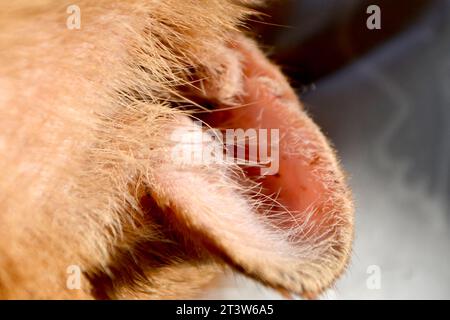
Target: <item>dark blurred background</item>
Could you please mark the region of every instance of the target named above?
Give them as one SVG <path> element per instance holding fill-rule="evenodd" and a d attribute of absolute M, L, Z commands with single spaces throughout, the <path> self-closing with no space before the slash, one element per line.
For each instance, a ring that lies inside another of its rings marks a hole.
<path fill-rule="evenodd" d="M 255 20 L 250 28 L 259 38 L 274 61 L 280 65 L 298 91 L 308 111 L 336 147 L 348 174 L 356 203 L 356 235 L 353 260 L 348 272 L 324 298 L 385 299 L 450 299 L 450 42 L 450 0 L 397 0 L 375 1 L 353 0 L 282 0 L 269 3 L 260 20 Z M 376 4 L 381 9 L 381 30 L 369 30 L 365 24 L 370 15 L 366 13 L 367 7 Z M 274 297 L 260 290 L 241 289 L 239 294 L 246 298 Z"/>

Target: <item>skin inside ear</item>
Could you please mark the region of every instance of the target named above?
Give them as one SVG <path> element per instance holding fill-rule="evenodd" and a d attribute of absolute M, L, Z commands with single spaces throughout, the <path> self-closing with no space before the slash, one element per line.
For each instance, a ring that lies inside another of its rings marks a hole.
<path fill-rule="evenodd" d="M 239 65 L 240 78 L 238 82 L 242 87 L 237 89 L 233 107 L 222 103 L 216 103 L 214 111 L 204 117 L 205 122 L 213 128 L 270 129 L 279 129 L 279 170 L 275 174 L 260 176 L 255 168 L 245 167 L 246 178 L 240 179 L 233 175 L 232 165 L 200 166 L 177 168 L 175 164 L 169 162 L 161 166 L 155 178 L 157 187 L 153 195 L 161 208 L 166 208 L 172 222 L 182 233 L 210 251 L 210 253 L 240 271 L 272 287 L 310 297 L 314 297 L 332 284 L 345 268 L 351 250 L 353 223 L 353 208 L 349 192 L 334 152 L 321 132 L 303 110 L 294 92 L 278 69 L 270 63 L 250 40 L 239 38 L 230 44 L 229 51 L 237 57 L 232 69 Z M 245 191 L 243 180 L 259 183 L 260 191 L 252 194 Z M 212 90 L 205 95 L 213 100 L 220 92 Z M 229 84 L 223 86 L 218 84 L 208 88 L 230 88 Z"/>

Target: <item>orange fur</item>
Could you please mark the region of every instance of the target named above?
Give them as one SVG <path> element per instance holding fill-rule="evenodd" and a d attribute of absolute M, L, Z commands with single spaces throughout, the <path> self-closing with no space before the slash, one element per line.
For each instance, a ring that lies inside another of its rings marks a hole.
<path fill-rule="evenodd" d="M 236 36 L 246 16 L 255 13 L 247 7 L 255 1 L 212 0 L 114 1 L 78 1 L 82 14 L 82 30 L 68 30 L 65 25 L 67 1 L 39 0 L 30 5 L 20 1 L 0 6 L 0 59 L 3 63 L 0 69 L 0 188 L 2 196 L 0 210 L 0 298 L 160 298 L 193 297 L 228 265 L 276 288 L 282 288 L 302 294 L 317 294 L 332 283 L 345 267 L 351 245 L 352 211 L 349 194 L 333 153 L 320 132 L 302 112 L 301 118 L 323 162 L 316 172 L 327 183 L 326 204 L 321 209 L 331 216 L 327 241 L 317 242 L 314 237 L 291 241 L 290 234 L 277 231 L 269 220 L 257 216 L 256 208 L 263 200 L 252 192 L 237 177 L 241 169 L 227 162 L 212 166 L 177 167 L 168 156 L 173 143 L 167 138 L 175 127 L 189 123 L 192 112 L 181 107 L 193 107 L 198 96 L 218 104 L 236 104 L 244 93 L 246 83 L 241 73 L 245 62 L 245 49 L 237 49 L 232 42 L 253 46 Z M 82 290 L 72 290 L 66 287 L 67 269 L 71 265 L 79 265 L 83 271 Z M 266 250 L 266 240 L 279 249 L 274 252 Z M 198 92 L 198 84 L 205 80 L 203 92 Z M 285 85 L 285 79 L 275 71 L 277 79 Z M 295 241 L 305 241 L 297 248 Z"/>

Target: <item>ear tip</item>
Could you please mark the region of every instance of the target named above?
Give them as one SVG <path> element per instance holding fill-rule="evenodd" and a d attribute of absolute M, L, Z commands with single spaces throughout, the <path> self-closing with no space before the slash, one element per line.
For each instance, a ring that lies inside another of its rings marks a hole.
<path fill-rule="evenodd" d="M 284 287 L 306 299 L 316 299 L 325 291 L 334 285 L 339 278 L 344 274 L 350 263 L 354 236 L 354 208 L 353 203 L 350 197 L 345 196 L 341 203 L 341 207 L 344 212 L 343 218 L 338 227 L 338 231 L 328 240 L 324 242 L 324 247 L 328 247 L 326 254 L 315 261 L 313 260 L 307 263 L 298 266 L 297 273 L 297 277 L 290 276 L 284 278 L 290 279 L 290 283 L 285 283 Z"/>

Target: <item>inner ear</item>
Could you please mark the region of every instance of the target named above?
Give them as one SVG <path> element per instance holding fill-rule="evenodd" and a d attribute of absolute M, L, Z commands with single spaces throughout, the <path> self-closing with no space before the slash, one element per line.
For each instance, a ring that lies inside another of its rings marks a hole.
<path fill-rule="evenodd" d="M 248 166 L 244 167 L 247 176 L 261 184 L 263 193 L 268 196 L 277 195 L 277 201 L 285 209 L 287 214 L 296 216 L 291 222 L 304 224 L 308 218 L 307 224 L 314 229 L 317 235 L 330 232 L 333 226 L 352 222 L 352 211 L 349 192 L 342 171 L 339 166 L 334 151 L 318 127 L 308 116 L 290 85 L 281 73 L 250 40 L 241 37 L 229 44 L 240 65 L 239 74 L 241 78 L 239 82 L 242 86 L 233 98 L 234 104 L 216 103 L 213 112 L 206 113 L 203 118 L 206 123 L 213 128 L 228 129 L 267 129 L 267 135 L 272 130 L 278 130 L 279 136 L 278 149 L 278 157 L 270 157 L 274 161 L 279 160 L 278 170 L 268 174 L 261 174 L 260 164 L 256 167 Z M 226 84 L 217 84 L 216 88 L 225 88 Z M 236 67 L 232 64 L 232 72 L 236 72 Z"/>
<path fill-rule="evenodd" d="M 203 81 L 194 95 L 213 106 L 213 110 L 202 114 L 202 119 L 208 126 L 222 130 L 235 129 L 278 130 L 280 139 L 270 143 L 278 143 L 276 159 L 279 163 L 275 172 L 261 174 L 261 163 L 247 164 L 241 167 L 246 176 L 233 175 L 233 166 L 225 163 L 212 166 L 175 168 L 172 163 L 160 167 L 155 178 L 158 186 L 153 195 L 160 207 L 169 209 L 175 225 L 218 258 L 244 273 L 272 287 L 286 290 L 308 297 L 315 296 L 331 285 L 344 270 L 351 250 L 353 223 L 353 209 L 350 195 L 334 152 L 319 129 L 304 111 L 295 93 L 277 67 L 270 63 L 252 41 L 238 36 L 222 51 L 226 54 L 215 66 L 212 62 L 210 77 Z M 250 186 L 258 186 L 257 192 L 246 191 Z M 250 153 L 246 148 L 245 155 Z"/>

